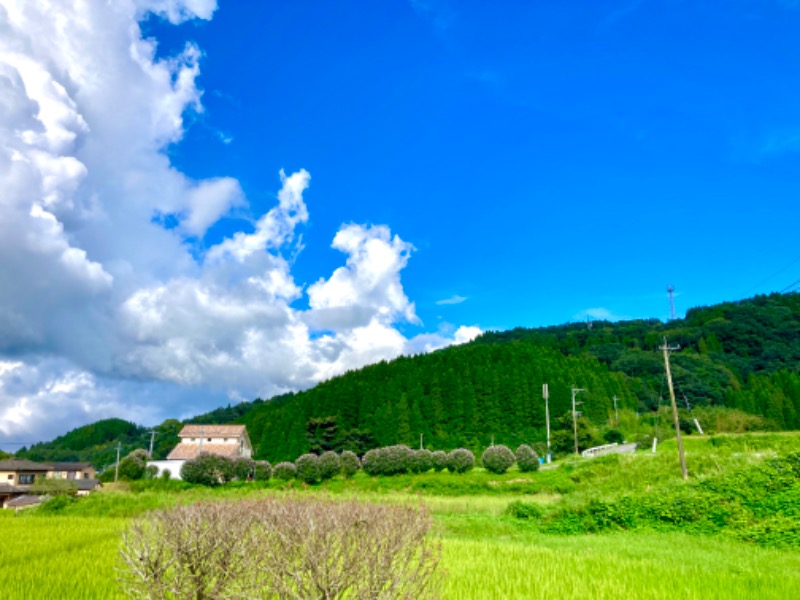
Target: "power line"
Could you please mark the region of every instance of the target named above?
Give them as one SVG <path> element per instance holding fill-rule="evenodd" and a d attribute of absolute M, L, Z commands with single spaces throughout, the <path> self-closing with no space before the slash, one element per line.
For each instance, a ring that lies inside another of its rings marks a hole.
<path fill-rule="evenodd" d="M 782 294 L 792 290 L 791 289 L 800 285 L 800 279 L 791 284 L 779 292 Z"/>
<path fill-rule="evenodd" d="M 770 281 L 774 278 L 787 270 L 791 267 L 800 262 L 800 256 L 785 266 L 780 269 L 757 284 L 745 292 L 745 296 L 760 288 L 761 286 Z M 794 283 L 800 282 L 800 279 L 799 281 Z"/>

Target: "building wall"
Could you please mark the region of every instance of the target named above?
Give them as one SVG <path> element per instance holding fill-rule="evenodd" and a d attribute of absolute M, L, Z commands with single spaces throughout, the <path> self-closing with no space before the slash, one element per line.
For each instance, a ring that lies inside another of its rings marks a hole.
<path fill-rule="evenodd" d="M 17 485 L 29 485 L 34 481 L 41 477 L 45 477 L 47 472 L 39 471 L 27 471 L 23 470 L 21 471 L 0 471 L 0 483 L 5 483 L 16 486 Z M 21 483 L 20 478 L 26 476 L 33 476 L 33 480 L 29 483 Z"/>
<path fill-rule="evenodd" d="M 170 470 L 170 479 L 182 480 L 180 473 L 182 467 L 186 460 L 160 460 L 158 461 L 148 461 L 147 464 L 148 467 L 152 465 L 158 467 L 158 473 L 157 475 L 159 478 L 164 470 Z"/>

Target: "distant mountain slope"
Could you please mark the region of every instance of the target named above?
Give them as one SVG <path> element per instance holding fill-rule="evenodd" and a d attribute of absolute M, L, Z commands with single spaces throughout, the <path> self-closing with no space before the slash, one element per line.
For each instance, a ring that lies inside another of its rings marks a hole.
<path fill-rule="evenodd" d="M 758 297 L 689 310 L 685 318 L 665 323 L 655 320 L 585 323 L 487 333 L 470 344 L 369 366 L 346 374 L 299 393 L 225 407 L 190 419 L 186 422 L 246 423 L 258 457 L 274 460 L 292 459 L 311 448 L 346 447 L 364 450 L 372 446 L 399 443 L 417 445 L 421 433 L 428 448 L 482 447 L 494 441 L 511 445 L 544 439 L 544 405 L 541 398 L 541 383 L 550 384 L 551 414 L 556 428 L 568 424 L 557 420 L 569 414 L 571 384 L 584 388 L 579 409 L 594 423 L 607 423 L 616 395 L 619 407 L 646 412 L 664 405 L 666 394 L 662 353 L 657 351 L 665 335 L 670 345 L 681 346 L 671 357 L 677 394 L 682 406 L 729 406 L 768 418 L 775 428 L 800 429 L 800 293 Z M 90 461 L 93 452 L 106 461 L 118 437 L 147 448 L 149 434 L 132 424 L 97 427 L 101 421 L 19 454 L 58 461 L 72 455 Z M 154 455 L 161 458 L 174 446 L 181 423 L 170 419 L 158 427 Z M 108 441 L 86 446 L 95 434 Z"/>

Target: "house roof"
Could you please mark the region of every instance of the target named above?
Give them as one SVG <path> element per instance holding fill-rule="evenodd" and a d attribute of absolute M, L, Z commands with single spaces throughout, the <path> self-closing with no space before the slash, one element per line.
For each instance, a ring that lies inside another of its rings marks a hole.
<path fill-rule="evenodd" d="M 43 503 L 44 499 L 42 497 L 34 495 L 22 495 L 8 502 L 7 505 L 8 508 L 20 508 L 38 505 Z"/>
<path fill-rule="evenodd" d="M 39 463 L 25 459 L 9 459 L 7 460 L 0 461 L 0 471 L 49 471 L 54 469 L 50 464 Z"/>
<path fill-rule="evenodd" d="M 178 437 L 206 437 L 239 437 L 247 434 L 245 425 L 212 425 L 190 424 L 184 426 Z"/>
<path fill-rule="evenodd" d="M 91 463 L 87 462 L 50 462 L 45 464 L 47 464 L 51 466 L 53 470 L 58 471 L 78 471 L 83 470 L 88 468 L 92 468 Z"/>
<path fill-rule="evenodd" d="M 235 444 L 215 444 L 211 443 L 195 444 L 179 443 L 170 453 L 167 458 L 169 460 L 189 460 L 194 459 L 202 453 L 207 454 L 211 454 L 233 458 L 239 456 L 239 447 Z"/>

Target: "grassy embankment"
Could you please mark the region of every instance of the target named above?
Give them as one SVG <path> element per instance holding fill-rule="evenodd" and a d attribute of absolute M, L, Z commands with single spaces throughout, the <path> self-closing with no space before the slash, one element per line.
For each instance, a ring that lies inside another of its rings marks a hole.
<path fill-rule="evenodd" d="M 43 509 L 17 516 L 9 512 L 0 515 L 0 588 L 3 598 L 115 598 L 118 594 L 114 578 L 120 534 L 131 516 L 153 508 L 206 499 L 232 500 L 253 494 L 322 493 L 382 502 L 426 503 L 435 516 L 434 534 L 442 540 L 444 581 L 441 596 L 445 598 L 740 598 L 789 598 L 800 586 L 798 482 L 774 467 L 774 458 L 800 449 L 800 437 L 793 435 L 693 437 L 687 440 L 689 467 L 694 479 L 687 485 L 680 482 L 673 448 L 667 443 L 656 456 L 647 453 L 606 459 L 563 461 L 558 469 L 531 474 L 512 471 L 500 477 L 479 471 L 460 476 L 442 473 L 374 479 L 361 474 L 351 481 L 334 480 L 315 488 L 273 483 L 262 487 L 242 484 L 215 490 L 154 482 L 107 490 L 50 513 Z M 670 521 L 670 509 L 663 519 L 637 513 L 639 520 L 627 531 L 613 520 L 598 529 L 596 516 L 586 506 L 617 507 L 623 498 L 665 498 L 664 508 L 691 507 L 698 499 L 725 507 L 730 522 L 707 522 L 702 517 L 688 523 Z M 535 507 L 528 519 L 516 518 L 504 512 L 512 501 Z M 752 538 L 742 534 L 757 526 L 779 534 Z M 603 533 L 566 535 L 547 531 L 586 531 L 586 523 Z M 743 500 L 728 488 L 743 488 L 740 494 L 756 500 Z"/>

